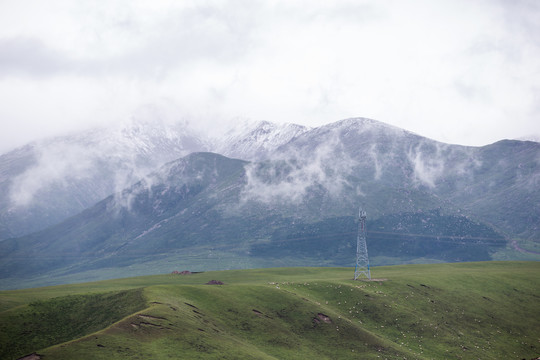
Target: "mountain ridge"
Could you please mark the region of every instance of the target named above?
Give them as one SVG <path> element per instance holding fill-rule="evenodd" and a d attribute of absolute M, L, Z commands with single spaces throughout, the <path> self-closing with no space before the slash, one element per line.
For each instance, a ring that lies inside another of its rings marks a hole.
<path fill-rule="evenodd" d="M 0 271 L 6 280 L 32 276 L 45 270 L 58 277 L 70 272 L 82 274 L 110 270 L 125 272 L 135 265 L 141 272 L 167 268 L 167 263 L 176 261 L 192 266 L 199 262 L 197 270 L 267 266 L 302 264 L 347 265 L 354 245 L 354 216 L 360 203 L 368 210 L 373 242 L 374 258 L 380 264 L 416 262 L 489 260 L 513 240 L 524 239 L 535 243 L 539 237 L 540 201 L 538 191 L 540 143 L 505 140 L 483 147 L 469 147 L 445 144 L 369 119 L 346 119 L 323 127 L 307 129 L 284 125 L 291 132 L 265 147 L 281 127 L 262 122 L 235 134 L 231 152 L 253 149 L 253 160 L 247 161 L 209 152 L 194 152 L 166 163 L 143 176 L 137 181 L 80 212 L 39 231 L 0 242 L 0 256 L 5 260 Z M 43 257 L 46 261 L 28 266 L 17 263 L 28 257 Z M 309 236 L 313 247 L 298 239 Z M 416 237 L 412 237 L 403 229 L 415 229 Z M 144 132 L 144 127 L 135 128 L 134 133 Z M 201 139 L 196 146 L 206 147 Z M 321 229 L 319 234 L 309 229 Z M 331 234 L 343 234 L 339 239 Z M 148 147 L 141 147 L 143 155 Z"/>

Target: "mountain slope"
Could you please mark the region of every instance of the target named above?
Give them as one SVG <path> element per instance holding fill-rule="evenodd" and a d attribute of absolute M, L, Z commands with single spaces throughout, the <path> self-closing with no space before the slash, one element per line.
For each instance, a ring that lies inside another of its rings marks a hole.
<path fill-rule="evenodd" d="M 139 182 L 53 227 L 19 238 L 0 241 L 1 273 L 5 288 L 20 285 L 20 280 L 62 282 L 87 276 L 92 279 L 165 271 L 173 263 L 180 263 L 194 270 L 238 268 L 289 265 L 347 265 L 354 261 L 355 232 L 354 217 L 360 203 L 368 212 L 368 247 L 375 265 L 418 262 L 489 260 L 512 240 L 523 238 L 534 241 L 539 238 L 540 201 L 536 181 L 539 177 L 540 144 L 531 142 L 505 141 L 479 148 L 443 144 L 370 119 L 348 119 L 314 129 L 291 133 L 282 140 L 274 142 L 262 160 L 250 162 L 232 159 L 214 153 L 195 153 L 167 164 L 146 176 Z M 262 149 L 254 144 L 274 135 L 275 127 L 271 127 L 245 149 Z M 25 263 L 26 258 L 41 258 L 39 262 Z"/>
<path fill-rule="evenodd" d="M 23 235 L 55 224 L 83 210 L 109 195 L 121 190 L 137 181 L 147 173 L 168 161 L 184 156 L 192 152 L 206 149 L 206 144 L 184 124 L 171 124 L 157 120 L 136 119 L 122 126 L 113 128 L 104 128 L 46 140 L 34 143 L 0 156 L 0 231 L 0 239 Z"/>
<path fill-rule="evenodd" d="M 49 270 L 68 266 L 73 272 L 77 267 L 87 268 L 105 267 L 113 265 L 121 267 L 125 263 L 136 262 L 141 255 L 188 247 L 181 244 L 199 241 L 196 237 L 192 239 L 188 234 L 204 224 L 214 207 L 219 205 L 224 199 L 216 195 L 221 189 L 232 190 L 233 195 L 226 191 L 224 196 L 234 196 L 234 189 L 243 171 L 243 161 L 225 158 L 219 155 L 207 153 L 195 153 L 179 160 L 164 165 L 158 173 L 150 174 L 147 178 L 115 196 L 111 196 L 92 207 L 58 225 L 19 239 L 10 239 L 0 242 L 1 253 L 5 260 L 0 266 L 4 274 L 11 273 L 18 276 L 30 275 L 45 268 Z M 22 259 L 35 257 L 44 260 L 34 264 L 23 264 Z M 171 237 L 169 231 L 186 232 L 185 236 L 178 238 Z M 159 241 L 147 240 L 156 233 L 160 233 Z M 8 259 L 5 258 L 8 253 L 14 255 Z"/>
<path fill-rule="evenodd" d="M 452 212 L 459 210 L 472 217 L 490 224 L 512 236 L 538 240 L 540 236 L 540 194 L 538 190 L 540 177 L 540 144 L 534 142 L 504 141 L 482 147 L 469 147 L 440 143 L 370 119 L 348 119 L 321 127 L 302 134 L 280 148 L 273 158 L 294 159 L 301 171 L 296 171 L 309 181 L 299 181 L 304 189 L 315 181 L 321 182 L 335 193 L 352 186 L 361 197 L 352 197 L 353 201 L 348 204 L 351 192 L 340 200 L 341 206 L 348 205 L 349 215 L 359 203 L 364 203 L 374 218 L 384 214 L 425 210 L 439 206 Z M 419 202 L 419 193 L 424 193 L 425 201 Z M 389 201 L 387 208 L 382 207 L 381 202 Z M 412 194 L 398 196 L 399 192 Z"/>
<path fill-rule="evenodd" d="M 454 170 L 445 172 L 445 178 L 437 181 L 435 191 L 470 213 L 479 215 L 485 221 L 494 225 L 512 236 L 540 240 L 540 143 L 504 140 L 484 147 L 475 149 L 474 155 L 477 164 L 467 171 Z"/>
<path fill-rule="evenodd" d="M 143 273 L 166 269 L 174 262 L 198 271 L 212 269 L 273 266 L 280 264 L 335 265 L 350 264 L 353 259 L 356 232 L 354 218 L 343 214 L 345 207 L 339 207 L 348 192 L 333 194 L 323 183 L 315 182 L 299 199 L 280 199 L 276 195 L 264 200 L 253 196 L 264 194 L 264 186 L 289 179 L 289 169 L 275 170 L 282 162 L 253 164 L 211 153 L 196 153 L 169 163 L 140 182 L 56 226 L 21 238 L 4 240 L 0 245 L 3 260 L 0 269 L 5 286 L 21 285 L 21 280 L 59 282 L 65 276 L 124 276 L 137 270 Z M 376 232 L 368 234 L 375 242 L 370 255 L 383 258 L 377 264 L 409 262 L 419 258 L 429 261 L 489 260 L 492 252 L 506 244 L 505 239 L 488 226 L 448 211 L 428 211 L 429 207 L 439 208 L 445 204 L 437 198 L 413 189 L 401 194 L 401 200 L 410 204 L 369 222 L 368 226 Z M 394 203 L 381 203 L 378 208 L 379 213 L 389 212 Z M 263 186 L 256 192 L 252 181 L 255 176 Z M 410 212 L 403 210 L 425 206 L 426 210 Z M 380 192 L 394 193 L 390 187 L 381 187 Z M 39 257 L 37 263 L 23 261 Z M 489 238 L 489 242 L 478 241 L 482 238 Z M 112 273 L 102 273 L 108 269 L 114 269 Z M 356 204 L 362 198 L 357 193 Z"/>
<path fill-rule="evenodd" d="M 118 126 L 100 128 L 33 143 L 0 156 L 0 240 L 23 235 L 54 225 L 87 208 L 109 195 L 122 190 L 166 163 L 194 152 L 207 151 L 217 152 L 227 156 L 248 160 L 268 157 L 278 147 L 307 130 L 302 126 L 292 124 L 278 125 L 267 122 L 254 123 L 245 122 L 230 130 L 224 136 L 210 137 L 195 130 L 187 123 L 162 120 L 159 113 L 137 118 Z"/>

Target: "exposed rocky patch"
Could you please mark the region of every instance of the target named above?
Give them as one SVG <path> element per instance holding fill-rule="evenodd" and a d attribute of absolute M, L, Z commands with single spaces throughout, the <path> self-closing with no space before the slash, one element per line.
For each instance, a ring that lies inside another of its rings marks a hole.
<path fill-rule="evenodd" d="M 332 323 L 332 321 L 330 317 L 322 313 L 318 313 L 317 316 L 312 320 L 317 324 L 321 322 L 321 321 L 325 323 Z"/>
<path fill-rule="evenodd" d="M 224 283 L 218 280 L 211 280 L 205 284 L 209 285 L 224 285 Z"/>

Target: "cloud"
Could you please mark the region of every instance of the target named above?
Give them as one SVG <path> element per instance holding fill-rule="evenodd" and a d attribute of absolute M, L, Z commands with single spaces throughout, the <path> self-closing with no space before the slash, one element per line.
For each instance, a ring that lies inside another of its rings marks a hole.
<path fill-rule="evenodd" d="M 477 152 L 474 148 L 449 146 L 443 143 L 431 143 L 421 142 L 416 146 L 410 148 L 407 154 L 407 158 L 413 169 L 413 179 L 417 185 L 423 185 L 434 189 L 443 179 L 459 177 L 461 179 L 473 177 L 476 170 L 482 166 L 482 162 L 478 157 Z"/>
<path fill-rule="evenodd" d="M 125 119 L 141 104 L 166 98 L 176 103 L 183 115 L 209 125 L 240 117 L 315 126 L 350 117 L 365 116 L 386 122 L 441 141 L 465 144 L 482 145 L 506 137 L 518 137 L 540 132 L 537 121 L 540 44 L 537 35 L 540 30 L 540 10 L 535 1 L 439 1 L 381 2 L 340 0 L 330 2 L 204 1 L 165 1 L 73 2 L 56 0 L 47 2 L 5 0 L 0 6 L 0 95 L 4 100 L 0 106 L 0 118 L 3 122 L 37 126 L 45 119 L 52 129 L 106 119 L 110 122 Z M 20 144 L 40 134 L 11 129 L 3 132 L 0 144 Z"/>
<path fill-rule="evenodd" d="M 59 144 L 46 149 L 38 155 L 37 164 L 14 179 L 10 191 L 10 197 L 13 204 L 18 207 L 26 206 L 32 203 L 38 193 L 42 190 L 50 191 L 53 184 L 60 184 L 60 186 L 66 186 L 70 178 L 78 178 L 87 174 L 92 167 L 94 160 L 92 156 L 88 156 L 87 149 L 76 145 Z"/>
<path fill-rule="evenodd" d="M 86 133 L 61 137 L 37 143 L 35 149 L 39 150 L 34 164 L 13 180 L 9 191 L 11 201 L 15 207 L 24 207 L 37 202 L 43 202 L 46 197 L 58 191 L 75 195 L 82 194 L 80 198 L 73 199 L 73 204 L 78 202 L 81 208 L 89 206 L 108 195 L 119 192 L 141 179 L 151 184 L 147 174 L 163 163 L 184 156 L 193 151 L 200 150 L 198 143 L 188 143 L 193 139 L 186 129 L 186 124 L 174 117 L 174 109 L 163 103 L 161 107 L 148 106 L 140 109 L 136 117 L 122 124 L 93 129 Z M 84 194 L 79 191 L 81 186 L 87 187 Z M 54 201 L 62 201 L 60 195 Z"/>
<path fill-rule="evenodd" d="M 434 156 L 426 156 L 417 148 L 408 153 L 408 159 L 413 165 L 415 180 L 419 183 L 425 185 L 431 188 L 434 188 L 438 179 L 443 175 L 445 168 L 445 163 L 438 153 L 439 151 L 437 147 L 437 154 Z"/>
<path fill-rule="evenodd" d="M 351 185 L 348 179 L 356 162 L 346 154 L 340 142 L 337 132 L 332 132 L 327 135 L 326 141 L 319 144 L 312 148 L 295 151 L 288 150 L 276 156 L 276 160 L 246 164 L 246 174 L 247 182 L 242 193 L 242 202 L 253 200 L 271 204 L 283 202 L 297 204 L 303 201 L 313 191 L 323 190 L 333 196 L 337 196 L 347 187 Z"/>
<path fill-rule="evenodd" d="M 36 38 L 22 38 L 18 38 L 0 39 L 0 77 L 5 76 L 16 76 L 20 75 L 37 76 L 50 76 L 71 68 L 71 62 L 67 59 L 62 54 L 47 47 L 43 42 Z"/>

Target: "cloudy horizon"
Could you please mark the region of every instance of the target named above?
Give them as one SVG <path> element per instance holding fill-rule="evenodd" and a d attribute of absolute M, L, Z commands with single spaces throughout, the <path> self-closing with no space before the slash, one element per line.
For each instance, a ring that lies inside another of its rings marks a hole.
<path fill-rule="evenodd" d="M 439 141 L 465 145 L 484 145 L 501 139 L 540 136 L 538 117 L 540 110 L 540 2 L 523 0 L 509 2 L 500 0 L 382 1 L 218 1 L 70 1 L 4 0 L 0 5 L 0 154 L 38 138 L 84 129 L 91 126 L 124 121 L 135 116 L 147 105 L 163 106 L 173 119 L 190 121 L 210 130 L 220 124 L 242 119 L 318 126 L 351 117 L 367 117 L 393 125 Z"/>

